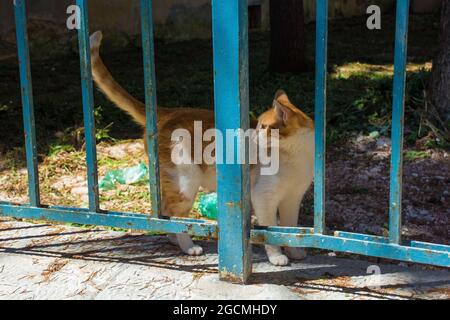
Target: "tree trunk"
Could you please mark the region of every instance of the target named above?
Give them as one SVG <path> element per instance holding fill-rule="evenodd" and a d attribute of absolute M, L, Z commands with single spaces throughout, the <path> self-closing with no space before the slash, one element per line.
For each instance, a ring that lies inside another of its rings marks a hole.
<path fill-rule="evenodd" d="M 448 124 L 450 120 L 450 0 L 443 0 L 442 4 L 441 21 L 441 32 L 439 40 L 439 49 L 433 61 L 433 67 L 430 87 L 431 99 L 439 114 L 442 120 Z"/>
<path fill-rule="evenodd" d="M 297 73 L 306 71 L 305 52 L 306 45 L 305 36 L 305 26 L 303 0 L 270 0 L 270 27 L 271 31 L 270 64 L 270 71 L 283 73 L 288 72 Z"/>

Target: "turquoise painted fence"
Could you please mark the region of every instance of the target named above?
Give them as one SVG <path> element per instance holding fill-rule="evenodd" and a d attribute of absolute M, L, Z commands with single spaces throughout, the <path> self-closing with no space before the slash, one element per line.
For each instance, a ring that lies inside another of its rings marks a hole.
<path fill-rule="evenodd" d="M 0 215 L 22 218 L 39 219 L 173 233 L 184 233 L 205 237 L 218 237 L 220 279 L 237 282 L 245 282 L 251 274 L 251 243 L 323 249 L 446 267 L 450 267 L 450 246 L 412 241 L 408 243 L 401 240 L 401 212 L 403 123 L 406 71 L 409 0 L 397 0 L 392 129 L 392 157 L 391 164 L 389 237 L 380 237 L 336 231 L 332 234 L 325 234 L 325 146 L 328 15 L 328 0 L 317 0 L 315 123 L 316 127 L 314 228 L 273 227 L 250 229 L 249 169 L 248 165 L 217 164 L 219 223 L 192 219 L 165 218 L 161 216 L 156 121 L 157 117 L 153 37 L 152 0 L 141 0 L 142 39 L 144 60 L 148 150 L 152 215 L 101 211 L 99 201 L 93 96 L 89 43 L 88 5 L 86 0 L 77 0 L 81 15 L 81 27 L 79 31 L 79 41 L 82 95 L 86 141 L 86 157 L 88 176 L 89 209 L 43 206 L 40 202 L 32 87 L 28 42 L 25 0 L 14 0 L 15 11 L 27 163 L 29 191 L 29 203 L 19 205 L 0 201 Z M 214 68 L 216 127 L 220 130 L 243 128 L 247 129 L 249 125 L 248 112 L 248 51 L 247 0 L 212 0 Z"/>

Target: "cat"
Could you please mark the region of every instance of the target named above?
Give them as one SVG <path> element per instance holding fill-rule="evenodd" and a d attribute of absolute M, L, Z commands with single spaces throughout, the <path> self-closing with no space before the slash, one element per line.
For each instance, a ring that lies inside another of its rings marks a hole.
<path fill-rule="evenodd" d="M 258 134 L 270 133 L 271 129 L 279 129 L 279 171 L 274 175 L 261 175 L 264 165 L 258 164 L 251 166 L 251 202 L 258 224 L 262 226 L 297 226 L 300 205 L 305 193 L 310 186 L 313 178 L 314 138 L 314 123 L 309 117 L 293 105 L 284 91 L 280 90 L 276 93 L 272 106 L 258 118 L 258 122 L 252 124 Z M 214 111 L 189 108 L 168 108 L 158 107 L 158 117 L 157 121 L 160 173 L 161 211 L 166 216 L 185 216 L 191 211 L 196 195 L 200 187 L 212 191 L 216 191 L 216 178 L 215 165 L 189 163 L 185 164 L 173 164 L 172 151 L 175 143 L 171 140 L 174 130 L 182 128 L 187 130 L 192 134 L 194 130 L 194 121 L 201 121 L 203 131 L 214 128 Z M 90 36 L 91 58 L 93 79 L 102 92 L 117 106 L 126 112 L 139 124 L 145 128 L 146 122 L 145 106 L 122 88 L 113 78 L 100 57 L 99 52 L 103 33 L 97 31 Z M 307 253 L 301 248 L 286 248 L 284 254 L 279 246 L 265 245 L 267 255 L 272 264 L 281 266 L 289 264 L 289 257 L 293 259 L 304 259 Z M 195 245 L 188 234 L 168 234 L 170 241 L 179 246 L 182 251 L 189 255 L 201 255 L 203 251 L 202 247 Z M 147 151 L 147 142 L 144 134 L 144 146 Z M 191 150 L 194 144 L 189 143 Z"/>

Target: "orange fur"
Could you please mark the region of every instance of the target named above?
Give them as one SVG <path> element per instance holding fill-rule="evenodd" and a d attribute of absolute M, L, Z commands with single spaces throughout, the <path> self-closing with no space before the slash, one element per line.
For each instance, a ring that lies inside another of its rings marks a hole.
<path fill-rule="evenodd" d="M 304 194 L 312 181 L 312 150 L 314 145 L 313 134 L 314 124 L 310 118 L 292 104 L 284 91 L 280 90 L 276 93 L 272 107 L 258 118 L 258 122 L 252 120 L 251 127 L 258 130 L 279 129 L 280 137 L 280 166 L 281 172 L 273 177 L 261 176 L 259 164 L 251 166 L 252 194 L 252 204 L 255 209 L 255 214 L 262 225 L 276 225 L 275 215 L 278 207 L 287 213 L 281 214 L 280 219 L 282 225 L 293 225 L 294 218 L 298 216 L 298 206 Z M 160 185 L 162 206 L 162 213 L 167 216 L 184 216 L 189 213 L 195 200 L 195 196 L 200 186 L 215 190 L 215 165 L 198 164 L 175 165 L 172 160 L 172 151 L 175 143 L 172 139 L 172 133 L 177 129 L 185 129 L 191 134 L 191 155 L 194 155 L 194 122 L 201 121 L 203 132 L 214 127 L 214 111 L 190 108 L 166 108 L 158 107 L 157 113 L 158 147 L 160 171 Z M 91 37 L 91 54 L 93 79 L 106 96 L 120 108 L 129 114 L 139 124 L 145 129 L 146 122 L 145 107 L 143 103 L 135 99 L 116 82 L 100 58 L 99 51 L 102 36 L 101 32 L 96 32 Z M 177 241 L 183 251 L 191 255 L 197 255 L 202 253 L 202 249 L 194 245 L 191 240 L 184 235 L 176 235 Z M 285 258 L 281 259 L 277 248 L 270 247 L 267 251 L 272 263 L 279 265 L 285 263 Z M 203 150 L 210 142 L 203 141 Z M 147 151 L 147 142 L 144 134 L 145 151 Z M 282 190 L 291 190 L 289 194 Z"/>
<path fill-rule="evenodd" d="M 192 137 L 194 136 L 194 121 L 201 121 L 203 125 L 203 131 L 214 127 L 214 112 L 207 110 L 188 108 L 166 108 L 158 107 L 157 112 L 158 147 L 160 166 L 160 181 L 162 206 L 163 214 L 169 216 L 184 216 L 189 214 L 194 199 L 188 199 L 180 192 L 179 188 L 170 176 L 169 172 L 174 166 L 171 160 L 171 153 L 172 147 L 171 134 L 176 129 L 183 128 L 189 131 Z M 97 32 L 91 36 L 91 55 L 93 79 L 97 85 L 113 103 L 126 112 L 139 124 L 145 129 L 146 123 L 145 105 L 133 97 L 127 92 L 116 82 L 103 62 L 99 54 L 100 43 L 102 37 L 101 33 Z M 146 152 L 147 150 L 147 142 L 144 133 L 143 138 Z M 207 170 L 205 166 L 201 166 L 203 170 Z M 191 145 L 193 150 L 193 142 Z"/>

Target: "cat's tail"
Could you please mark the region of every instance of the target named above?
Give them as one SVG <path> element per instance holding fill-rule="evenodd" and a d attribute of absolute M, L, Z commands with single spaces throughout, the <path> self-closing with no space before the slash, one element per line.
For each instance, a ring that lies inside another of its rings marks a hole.
<path fill-rule="evenodd" d="M 90 43 L 91 59 L 93 79 L 97 85 L 111 101 L 121 109 L 129 113 L 138 124 L 145 126 L 146 115 L 145 114 L 145 105 L 133 97 L 115 81 L 111 74 L 104 64 L 100 56 L 99 51 L 103 35 L 101 31 L 95 31 L 90 37 Z"/>

